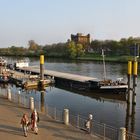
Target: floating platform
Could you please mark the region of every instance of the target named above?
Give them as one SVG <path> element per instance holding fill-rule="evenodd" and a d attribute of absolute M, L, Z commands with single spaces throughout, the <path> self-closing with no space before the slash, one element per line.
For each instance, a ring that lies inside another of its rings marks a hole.
<path fill-rule="evenodd" d="M 98 92 L 117 93 L 125 93 L 127 91 L 128 87 L 128 85 L 119 81 L 112 82 L 111 80 L 104 81 L 100 80 L 97 78 L 92 77 L 84 76 L 73 74 L 66 73 L 60 72 L 49 70 L 44 70 L 44 76 L 49 76 L 55 80 L 55 85 L 58 86 L 64 86 L 70 88 L 72 88 L 78 90 L 94 91 Z M 19 68 L 18 71 L 25 73 L 29 73 L 31 74 L 38 75 L 40 74 L 40 70 L 39 67 L 33 66 L 29 67 Z"/>
<path fill-rule="evenodd" d="M 39 77 L 40 76 L 27 74 L 24 73 L 12 70 L 10 70 L 11 75 L 9 75 L 9 82 L 14 83 L 14 84 L 23 88 L 27 88 L 25 89 L 30 88 L 37 87 L 48 86 L 49 84 L 53 84 L 54 82 L 54 80 L 52 79 L 48 79 L 40 80 Z"/>
<path fill-rule="evenodd" d="M 35 87 L 39 87 L 46 86 L 44 87 L 48 86 L 53 83 L 53 81 L 45 79 L 46 80 L 42 80 L 38 81 L 40 80 L 31 81 L 27 81 L 23 83 L 23 88 L 27 89 Z"/>

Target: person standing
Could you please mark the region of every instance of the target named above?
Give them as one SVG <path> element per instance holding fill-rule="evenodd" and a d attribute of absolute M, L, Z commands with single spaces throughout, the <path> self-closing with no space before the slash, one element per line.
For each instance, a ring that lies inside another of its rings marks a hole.
<path fill-rule="evenodd" d="M 25 114 L 24 113 L 20 123 L 22 127 L 24 134 L 25 137 L 27 137 L 28 126 L 29 120 L 27 115 Z"/>
<path fill-rule="evenodd" d="M 38 134 L 38 129 L 37 122 L 39 122 L 39 115 L 37 111 L 36 110 L 35 108 L 31 115 L 31 130 L 35 132 L 35 134 Z"/>
<path fill-rule="evenodd" d="M 91 130 L 92 126 L 93 115 L 91 114 L 89 114 L 89 117 L 87 121 L 86 120 L 86 125 L 87 133 L 90 134 L 91 134 Z"/>

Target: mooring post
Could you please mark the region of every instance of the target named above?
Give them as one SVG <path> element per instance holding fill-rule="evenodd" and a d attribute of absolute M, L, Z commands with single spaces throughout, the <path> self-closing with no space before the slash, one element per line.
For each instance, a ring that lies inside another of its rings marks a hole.
<path fill-rule="evenodd" d="M 40 55 L 40 76 L 39 87 L 42 89 L 44 89 L 44 84 L 45 86 L 44 81 L 44 55 Z"/>
<path fill-rule="evenodd" d="M 131 92 L 130 94 L 131 86 L 131 82 L 132 68 L 132 61 L 128 61 L 128 95 L 127 102 L 130 103 L 130 96 Z"/>
<path fill-rule="evenodd" d="M 65 125 L 69 125 L 69 110 L 68 109 L 64 109 L 64 123 Z"/>
<path fill-rule="evenodd" d="M 119 131 L 119 136 L 118 140 L 126 140 L 126 129 L 127 128 L 121 127 Z"/>
<path fill-rule="evenodd" d="M 8 100 L 12 101 L 11 100 L 11 89 L 9 87 L 7 90 L 7 96 Z"/>
<path fill-rule="evenodd" d="M 44 80 L 44 55 L 40 55 L 40 80 Z"/>
<path fill-rule="evenodd" d="M 34 110 L 34 98 L 32 97 L 30 97 L 30 109 L 33 110 Z"/>
<path fill-rule="evenodd" d="M 18 95 L 18 102 L 20 105 L 20 98 L 21 94 L 20 96 L 21 92 L 19 89 L 18 93 L 17 97 Z"/>
<path fill-rule="evenodd" d="M 132 104 L 136 104 L 136 94 L 137 80 L 137 74 L 138 62 L 135 60 L 133 63 L 133 91 Z"/>

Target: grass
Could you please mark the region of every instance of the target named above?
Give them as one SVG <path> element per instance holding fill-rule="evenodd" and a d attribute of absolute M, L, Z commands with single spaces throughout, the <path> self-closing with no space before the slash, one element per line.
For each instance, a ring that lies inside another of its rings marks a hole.
<path fill-rule="evenodd" d="M 132 60 L 135 59 L 131 56 L 105 56 L 105 61 L 116 62 L 129 62 L 127 61 Z M 87 54 L 85 56 L 77 58 L 79 59 L 77 60 L 82 60 L 97 61 L 102 61 L 102 56 L 100 55 L 95 54 L 91 53 Z"/>

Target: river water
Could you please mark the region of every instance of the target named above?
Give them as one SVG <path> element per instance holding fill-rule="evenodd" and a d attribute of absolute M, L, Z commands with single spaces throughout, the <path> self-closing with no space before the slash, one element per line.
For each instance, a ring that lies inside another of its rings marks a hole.
<path fill-rule="evenodd" d="M 57 107 L 59 109 L 63 110 L 64 108 L 68 108 L 72 113 L 79 114 L 84 116 L 88 116 L 89 113 L 92 113 L 95 120 L 118 128 L 123 127 L 128 127 L 128 129 L 135 133 L 140 135 L 140 101 L 139 103 L 140 97 L 140 88 L 139 75 L 138 78 L 138 86 L 136 90 L 137 96 L 137 102 L 135 108 L 135 112 L 132 116 L 128 116 L 126 111 L 127 109 L 126 95 L 117 95 L 109 94 L 105 93 L 105 94 L 91 92 L 91 93 L 82 92 L 74 91 L 67 91 L 71 89 L 62 89 L 55 87 L 48 87 L 46 88 L 45 99 L 45 103 L 46 103 L 51 106 Z M 76 74 L 95 77 L 101 79 L 103 76 L 103 67 L 102 62 L 82 61 L 71 61 L 56 59 L 47 59 L 45 62 L 45 68 L 49 70 L 51 70 Z M 125 82 L 127 81 L 127 64 L 123 63 L 106 63 L 106 68 L 107 78 L 114 79 L 118 78 L 123 77 Z M 35 59 L 33 58 L 31 59 L 30 60 L 30 65 L 38 65 L 39 67 L 39 59 Z M 32 93 L 28 96 L 33 96 L 39 100 L 40 100 L 40 93 L 36 94 Z M 11 57 L 6 59 L 11 60 Z M 12 60 L 16 60 L 13 57 Z M 128 120 L 130 121 L 128 124 Z M 16 88 L 15 91 L 16 93 Z"/>

